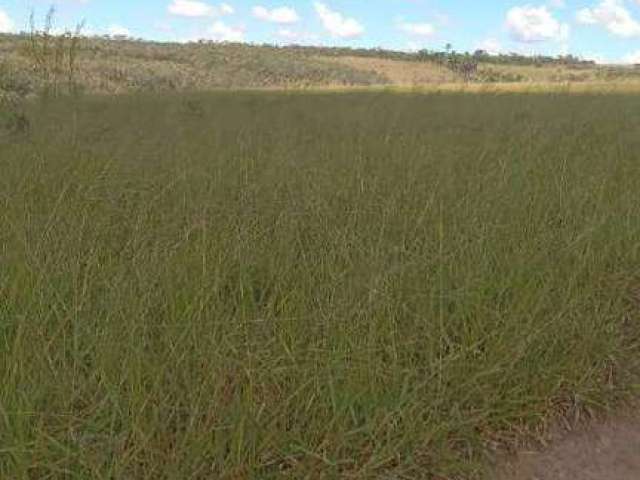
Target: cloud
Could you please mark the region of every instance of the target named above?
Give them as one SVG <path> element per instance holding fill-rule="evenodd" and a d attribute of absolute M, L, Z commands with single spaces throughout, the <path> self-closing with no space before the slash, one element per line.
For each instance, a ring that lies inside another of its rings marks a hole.
<path fill-rule="evenodd" d="M 168 12 L 173 15 L 193 18 L 206 17 L 212 17 L 233 14 L 234 10 L 232 6 L 226 3 L 222 3 L 218 7 L 196 0 L 173 0 L 171 4 L 168 7 Z"/>
<path fill-rule="evenodd" d="M 598 5 L 592 8 L 584 8 L 578 11 L 576 18 L 579 23 L 586 25 L 600 25 L 614 35 L 622 37 L 627 37 L 640 36 L 640 24 L 631 14 L 620 0 L 602 0 Z"/>
<path fill-rule="evenodd" d="M 569 36 L 569 25 L 565 23 L 560 23 L 551 13 L 546 6 L 535 7 L 535 6 L 526 5 L 511 8 L 507 13 L 506 20 L 506 26 L 512 38 L 517 41 L 525 43 L 529 43 L 547 41 L 566 41 Z"/>
<path fill-rule="evenodd" d="M 622 63 L 631 64 L 640 64 L 640 50 L 633 52 L 624 56 L 622 60 L 624 62 Z"/>
<path fill-rule="evenodd" d="M 583 59 L 593 61 L 597 64 L 608 64 L 613 63 L 607 59 L 604 55 L 596 53 L 588 53 L 583 55 Z"/>
<path fill-rule="evenodd" d="M 130 37 L 132 36 L 130 30 L 129 30 L 125 27 L 115 24 L 111 24 L 107 29 L 107 33 L 111 36 L 119 36 Z"/>
<path fill-rule="evenodd" d="M 219 14 L 222 15 L 230 15 L 235 13 L 235 9 L 230 5 L 226 3 L 222 3 L 218 8 Z"/>
<path fill-rule="evenodd" d="M 211 39 L 215 41 L 228 42 L 244 42 L 244 30 L 238 27 L 233 27 L 227 25 L 221 21 L 217 21 L 209 28 L 208 33 Z"/>
<path fill-rule="evenodd" d="M 173 1 L 168 8 L 169 13 L 179 16 L 192 17 L 202 17 L 213 16 L 215 12 L 214 7 L 203 2 L 192 0 L 173 0 Z"/>
<path fill-rule="evenodd" d="M 15 28 L 15 25 L 10 17 L 4 11 L 0 9 L 0 32 L 13 32 Z"/>
<path fill-rule="evenodd" d="M 399 29 L 408 34 L 413 36 L 428 37 L 432 36 L 435 32 L 435 29 L 432 24 L 428 23 L 403 23 L 398 24 Z"/>
<path fill-rule="evenodd" d="M 294 31 L 284 28 L 283 29 L 279 29 L 276 34 L 278 36 L 285 39 L 290 40 L 297 40 L 302 35 L 298 32 Z"/>
<path fill-rule="evenodd" d="M 295 9 L 288 7 L 278 7 L 270 10 L 262 6 L 255 6 L 252 10 L 253 16 L 261 20 L 279 24 L 292 24 L 299 21 L 299 17 Z"/>
<path fill-rule="evenodd" d="M 306 32 L 295 31 L 287 28 L 281 28 L 276 32 L 276 36 L 285 41 L 283 43 L 289 43 L 304 44 L 308 43 L 317 42 L 318 38 L 319 38 L 317 34 Z"/>
<path fill-rule="evenodd" d="M 408 41 L 404 50 L 410 53 L 415 53 L 421 50 L 422 49 L 422 45 L 421 45 L 417 42 L 413 41 Z"/>
<path fill-rule="evenodd" d="M 505 52 L 504 48 L 498 40 L 494 38 L 488 38 L 476 44 L 475 49 L 478 50 L 482 50 L 486 52 L 491 55 L 497 55 Z"/>
<path fill-rule="evenodd" d="M 332 11 L 326 4 L 319 2 L 315 2 L 314 7 L 324 27 L 332 36 L 344 38 L 350 38 L 357 37 L 363 34 L 365 29 L 358 21 L 353 18 L 344 17 L 340 12 Z"/>

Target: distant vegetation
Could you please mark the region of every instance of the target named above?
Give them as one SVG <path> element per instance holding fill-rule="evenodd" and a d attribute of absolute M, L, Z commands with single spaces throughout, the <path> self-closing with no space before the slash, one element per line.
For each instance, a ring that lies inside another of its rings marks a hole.
<path fill-rule="evenodd" d="M 72 35 L 68 38 L 78 38 L 74 76 L 80 88 L 87 92 L 102 93 L 118 93 L 136 91 L 188 91 L 221 88 L 246 88 L 297 87 L 325 85 L 368 85 L 389 83 L 374 72 L 366 72 L 335 63 L 329 60 L 302 55 L 294 50 L 264 46 L 253 46 L 242 44 L 166 44 L 136 41 L 127 39 L 81 38 Z M 32 36 L 0 36 L 0 88 L 22 94 L 35 94 L 50 86 L 47 79 L 35 73 L 34 67 L 40 65 L 33 56 L 30 44 Z M 53 44 L 57 37 L 38 35 L 39 40 L 47 39 Z M 46 51 L 54 62 L 55 50 L 51 48 Z M 39 68 L 39 72 L 50 72 Z"/>
<path fill-rule="evenodd" d="M 477 50 L 472 53 L 466 52 L 456 52 L 450 45 L 444 50 L 434 50 L 424 49 L 414 52 L 397 51 L 379 48 L 367 48 L 333 47 L 329 48 L 312 46 L 291 46 L 287 48 L 323 56 L 352 56 L 382 58 L 394 60 L 417 61 L 432 61 L 437 63 L 458 62 L 473 59 L 479 62 L 513 65 L 559 65 L 594 66 L 595 62 L 570 55 L 560 55 L 555 57 L 539 55 L 527 56 L 516 53 L 500 54 L 491 54 L 483 50 Z"/>
<path fill-rule="evenodd" d="M 192 91 L 226 88 L 299 88 L 325 86 L 334 87 L 404 84 L 415 85 L 443 82 L 463 83 L 630 81 L 640 81 L 640 69 L 598 66 L 570 55 L 555 57 L 529 57 L 516 54 L 490 55 L 486 52 L 461 53 L 448 46 L 445 51 L 423 50 L 411 53 L 378 49 L 336 48 L 218 43 L 204 41 L 186 44 L 151 42 L 120 37 L 84 37 L 81 24 L 75 31 L 60 35 L 52 34 L 52 9 L 40 28 L 32 19 L 32 31 L 16 35 L 0 35 L 0 91 L 21 96 L 75 92 L 102 93 Z"/>

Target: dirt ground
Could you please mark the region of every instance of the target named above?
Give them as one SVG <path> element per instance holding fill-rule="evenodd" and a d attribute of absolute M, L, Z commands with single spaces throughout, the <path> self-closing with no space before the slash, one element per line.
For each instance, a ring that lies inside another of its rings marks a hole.
<path fill-rule="evenodd" d="M 609 419 L 594 425 L 561 435 L 552 442 L 548 448 L 538 452 L 523 452 L 498 473 L 497 480 L 640 480 L 640 415 L 627 415 L 622 417 Z"/>

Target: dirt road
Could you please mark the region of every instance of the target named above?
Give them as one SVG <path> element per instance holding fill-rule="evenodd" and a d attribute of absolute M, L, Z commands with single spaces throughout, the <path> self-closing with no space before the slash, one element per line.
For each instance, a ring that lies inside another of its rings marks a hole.
<path fill-rule="evenodd" d="M 627 416 L 622 418 L 611 419 L 593 426 L 566 434 L 551 443 L 549 448 L 540 452 L 523 453 L 498 475 L 499 480 L 640 480 L 640 417 Z"/>

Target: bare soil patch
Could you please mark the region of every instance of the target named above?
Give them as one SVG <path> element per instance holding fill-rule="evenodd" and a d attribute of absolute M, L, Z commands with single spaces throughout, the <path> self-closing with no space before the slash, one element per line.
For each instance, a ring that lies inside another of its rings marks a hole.
<path fill-rule="evenodd" d="M 549 448 L 541 451 L 523 452 L 501 469 L 497 479 L 503 480 L 628 480 L 640 478 L 640 418 L 636 415 L 626 415 L 622 417 L 609 419 L 598 424 L 578 429 L 553 440 Z"/>

